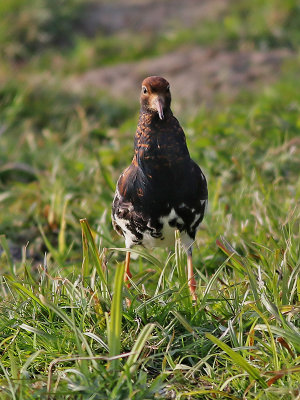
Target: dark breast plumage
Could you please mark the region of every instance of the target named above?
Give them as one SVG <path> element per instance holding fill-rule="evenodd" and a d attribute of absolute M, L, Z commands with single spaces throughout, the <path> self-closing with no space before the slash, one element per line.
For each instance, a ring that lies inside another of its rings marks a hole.
<path fill-rule="evenodd" d="M 185 135 L 176 118 L 170 111 L 162 121 L 155 115 L 141 112 L 135 139 L 135 153 L 132 163 L 121 175 L 118 181 L 112 208 L 112 215 L 113 225 L 116 231 L 125 237 L 126 248 L 136 245 L 141 245 L 148 248 L 155 247 L 166 247 L 174 244 L 174 232 L 177 228 L 181 233 L 182 242 L 187 250 L 192 245 L 197 230 L 203 218 L 207 203 L 207 186 L 205 177 L 200 168 L 190 157 L 186 144 Z"/>

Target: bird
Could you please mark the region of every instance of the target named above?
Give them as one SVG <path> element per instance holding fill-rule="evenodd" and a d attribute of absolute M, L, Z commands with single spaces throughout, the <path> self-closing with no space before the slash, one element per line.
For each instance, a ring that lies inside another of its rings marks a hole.
<path fill-rule="evenodd" d="M 171 99 L 170 84 L 165 78 L 158 76 L 149 76 L 142 81 L 140 100 L 140 112 L 137 128 L 134 139 L 134 155 L 131 163 L 121 174 L 116 185 L 116 189 L 112 205 L 112 224 L 115 231 L 125 239 L 125 245 L 127 249 L 125 263 L 124 282 L 130 287 L 129 278 L 133 277 L 130 271 L 130 249 L 137 245 L 150 249 L 157 247 L 170 247 L 175 245 L 175 230 L 179 231 L 182 245 L 187 255 L 187 277 L 190 293 L 193 300 L 197 300 L 196 289 L 196 281 L 194 276 L 192 258 L 192 250 L 196 233 L 202 221 L 207 208 L 208 196 L 207 181 L 200 167 L 191 159 L 183 129 L 171 110 Z"/>

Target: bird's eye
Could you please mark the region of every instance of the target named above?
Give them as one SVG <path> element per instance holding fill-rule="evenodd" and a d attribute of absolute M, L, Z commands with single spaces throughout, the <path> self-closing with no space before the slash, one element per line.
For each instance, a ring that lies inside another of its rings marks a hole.
<path fill-rule="evenodd" d="M 146 87 L 144 85 L 142 88 L 143 93 L 146 94 L 148 91 Z"/>
<path fill-rule="evenodd" d="M 168 85 L 166 90 L 169 91 L 170 90 L 170 86 Z"/>

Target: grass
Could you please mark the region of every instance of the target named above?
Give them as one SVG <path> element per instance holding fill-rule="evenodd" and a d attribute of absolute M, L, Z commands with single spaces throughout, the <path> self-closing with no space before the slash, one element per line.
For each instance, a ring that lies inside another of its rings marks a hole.
<path fill-rule="evenodd" d="M 59 0 L 34 0 L 29 4 L 24 0 L 11 0 L 0 5 L 0 15 L 2 19 L 0 34 L 1 53 L 3 60 L 23 65 L 29 73 L 53 70 L 55 75 L 66 75 L 91 69 L 100 66 L 138 60 L 156 56 L 175 50 L 182 46 L 199 45 L 204 47 L 233 50 L 237 49 L 271 49 L 281 47 L 297 50 L 299 42 L 299 5 L 297 0 L 288 0 L 284 2 L 277 0 L 252 0 L 251 5 L 245 0 L 234 2 L 216 17 L 202 15 L 200 21 L 193 22 L 192 26 L 177 19 L 167 18 L 161 29 L 141 31 L 136 36 L 134 28 L 116 29 L 106 35 L 100 25 L 92 37 L 86 19 L 87 15 L 101 13 L 97 7 L 97 2 L 85 2 L 81 0 L 72 0 L 62 5 Z M 117 4 L 114 9 L 117 18 L 119 13 Z"/>
<path fill-rule="evenodd" d="M 176 247 L 170 252 L 158 249 L 152 252 L 136 249 L 137 259 L 132 261 L 133 277 L 131 290 L 123 286 L 124 243 L 112 230 L 109 214 L 116 180 L 120 172 L 130 161 L 137 116 L 137 104 L 112 100 L 103 93 L 86 93 L 76 96 L 66 92 L 56 79 L 41 85 L 31 77 L 43 71 L 51 54 L 58 54 L 62 44 L 55 41 L 62 31 L 52 32 L 46 45 L 40 48 L 40 33 L 50 29 L 46 22 L 39 22 L 30 43 L 24 40 L 21 54 L 9 53 L 7 49 L 14 49 L 23 26 L 17 17 L 15 27 L 0 33 L 2 52 L 0 99 L 0 293 L 0 397 L 4 399 L 166 399 L 299 399 L 300 363 L 300 294 L 299 155 L 300 103 L 297 59 L 285 66 L 275 84 L 252 93 L 241 93 L 237 98 L 218 100 L 213 109 L 204 106 L 178 118 L 183 122 L 192 156 L 203 167 L 209 183 L 209 210 L 196 241 L 194 255 L 198 300 L 194 306 L 189 298 L 185 272 L 186 260 L 178 237 Z M 206 21 L 197 31 L 177 30 L 172 43 L 162 38 L 150 42 L 149 54 L 160 54 L 191 41 L 232 50 L 250 45 L 259 48 L 267 41 L 270 47 L 290 46 L 297 53 L 297 6 L 294 1 L 286 2 L 277 13 L 278 2 L 255 2 L 251 5 L 241 2 L 221 21 L 227 27 L 221 39 L 217 21 Z M 144 56 L 138 42 L 114 59 L 111 55 L 121 43 L 116 33 L 108 42 L 98 34 L 89 41 L 82 35 L 63 45 L 69 49 L 63 53 L 63 67 L 54 76 L 93 67 L 100 63 L 115 63 Z M 72 9 L 61 8 L 59 18 L 67 22 L 61 27 L 70 32 L 82 4 L 78 0 Z M 98 40 L 110 48 L 102 54 L 103 59 L 83 58 Z M 24 1 L 16 0 L 1 6 L 1 11 L 19 10 L 17 14 L 23 22 Z M 39 6 L 47 10 L 47 2 L 36 2 L 35 17 L 40 21 Z M 56 17 L 55 6 L 47 14 L 50 20 Z M 125 307 L 125 297 L 131 298 L 131 307 Z M 32 7 L 28 7 L 26 15 L 31 18 Z"/>

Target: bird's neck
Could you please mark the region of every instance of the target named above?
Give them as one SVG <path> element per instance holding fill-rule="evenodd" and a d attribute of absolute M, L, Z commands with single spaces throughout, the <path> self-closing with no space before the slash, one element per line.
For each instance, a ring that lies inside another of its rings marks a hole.
<path fill-rule="evenodd" d="M 190 159 L 189 153 L 187 147 L 184 133 L 177 119 L 173 116 L 172 111 L 168 109 L 163 120 L 160 120 L 157 113 L 146 112 L 141 110 L 139 121 L 135 137 L 135 152 L 133 160 L 133 164 L 138 165 L 143 169 L 156 169 L 160 170 L 175 167 L 180 163 Z"/>
<path fill-rule="evenodd" d="M 163 111 L 164 115 L 164 119 L 160 120 L 158 112 L 150 109 L 146 107 L 146 106 L 142 104 L 140 109 L 139 120 L 139 125 L 142 120 L 142 123 L 154 123 L 159 121 L 163 121 L 173 116 L 172 110 L 171 110 L 170 106 L 165 107 Z"/>

